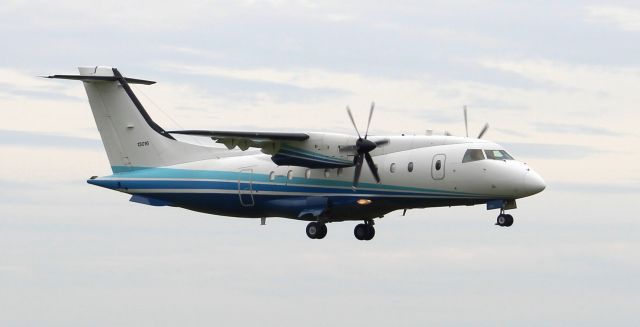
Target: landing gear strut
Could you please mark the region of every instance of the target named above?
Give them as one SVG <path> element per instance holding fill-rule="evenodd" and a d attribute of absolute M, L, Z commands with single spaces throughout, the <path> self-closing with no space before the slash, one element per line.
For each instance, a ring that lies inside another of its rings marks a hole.
<path fill-rule="evenodd" d="M 371 240 L 375 235 L 375 231 L 374 224 L 373 220 L 365 220 L 365 223 L 356 225 L 354 229 L 354 233 L 355 237 L 359 240 Z"/>
<path fill-rule="evenodd" d="M 512 225 L 514 221 L 514 219 L 512 215 L 506 214 L 505 215 L 504 210 L 501 210 L 499 215 L 497 218 L 496 225 L 504 227 L 508 227 Z"/>
<path fill-rule="evenodd" d="M 307 225 L 306 229 L 306 233 L 309 238 L 314 239 L 322 239 L 326 236 L 327 232 L 327 228 L 325 223 L 319 222 L 312 222 Z"/>

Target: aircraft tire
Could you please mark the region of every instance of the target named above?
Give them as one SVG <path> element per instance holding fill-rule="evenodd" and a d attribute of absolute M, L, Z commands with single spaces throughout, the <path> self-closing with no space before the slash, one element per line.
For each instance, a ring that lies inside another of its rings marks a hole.
<path fill-rule="evenodd" d="M 497 217 L 496 224 L 496 225 L 501 226 L 505 226 L 507 219 L 505 214 L 501 214 Z"/>
<path fill-rule="evenodd" d="M 367 225 L 363 224 L 359 224 L 355 226 L 354 231 L 354 236 L 359 240 L 366 240 L 369 233 L 368 234 L 368 229 Z"/>
<path fill-rule="evenodd" d="M 365 240 L 367 240 L 368 241 L 373 239 L 375 235 L 375 229 L 373 225 L 365 225 L 367 230 L 367 234 Z"/>
<path fill-rule="evenodd" d="M 327 228 L 326 224 L 322 223 L 317 223 L 319 230 L 318 235 L 317 233 L 316 239 L 323 239 L 327 234 Z"/>
<path fill-rule="evenodd" d="M 512 225 L 513 225 L 514 219 L 512 215 L 506 214 L 505 213 L 506 220 L 503 226 L 508 227 Z"/>
<path fill-rule="evenodd" d="M 310 222 L 307 226 L 306 228 L 306 232 L 307 236 L 311 239 L 317 239 L 320 234 L 321 230 L 321 228 L 317 222 Z"/>

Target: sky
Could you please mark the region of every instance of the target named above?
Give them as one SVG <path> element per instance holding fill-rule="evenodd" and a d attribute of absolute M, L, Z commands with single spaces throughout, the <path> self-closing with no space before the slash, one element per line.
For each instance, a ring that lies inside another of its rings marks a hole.
<path fill-rule="evenodd" d="M 638 111 L 640 100 L 640 5 L 633 1 L 384 1 L 131 1 L 118 3 L 83 1 L 5 1 L 0 2 L 0 115 L 0 326 L 173 326 L 177 325 L 292 326 L 362 325 L 436 326 L 637 326 L 640 297 L 640 222 L 636 217 L 640 187 Z M 369 242 L 355 241 L 352 222 L 331 224 L 323 241 L 307 240 L 304 222 L 273 218 L 261 227 L 258 220 L 220 217 L 173 208 L 157 208 L 129 202 L 126 195 L 86 184 L 88 176 L 111 174 L 83 89 L 79 83 L 44 79 L 37 76 L 77 73 L 77 66 L 112 65 L 128 76 L 159 81 L 154 86 L 134 86 L 137 94 L 154 119 L 167 129 L 204 129 L 353 132 L 344 108 L 349 105 L 363 124 L 371 101 L 377 103 L 371 133 L 381 135 L 440 133 L 464 134 L 462 107 L 468 105 L 470 134 L 475 135 L 487 121 L 492 126 L 484 137 L 501 144 L 544 176 L 548 187 L 543 193 L 518 201 L 513 227 L 494 227 L 496 213 L 481 206 L 426 209 L 392 213 L 376 222 L 376 238 Z"/>

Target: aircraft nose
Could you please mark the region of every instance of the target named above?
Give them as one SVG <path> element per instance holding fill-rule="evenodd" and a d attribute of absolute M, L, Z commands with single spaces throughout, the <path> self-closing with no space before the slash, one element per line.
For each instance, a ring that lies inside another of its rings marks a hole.
<path fill-rule="evenodd" d="M 527 195 L 533 195 L 543 191 L 546 187 L 545 181 L 543 180 L 541 176 L 532 170 L 530 170 L 525 174 L 524 183 L 524 190 Z"/>

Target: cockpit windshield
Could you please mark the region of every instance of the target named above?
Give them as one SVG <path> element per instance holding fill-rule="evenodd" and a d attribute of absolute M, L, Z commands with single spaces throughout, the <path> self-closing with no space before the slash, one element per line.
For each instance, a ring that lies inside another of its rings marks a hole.
<path fill-rule="evenodd" d="M 484 150 L 484 151 L 486 155 L 487 159 L 498 160 L 514 160 L 514 158 L 505 151 L 503 150 Z"/>
<path fill-rule="evenodd" d="M 462 161 L 463 163 L 481 160 L 485 159 L 483 152 L 481 149 L 468 149 L 465 153 Z"/>
<path fill-rule="evenodd" d="M 463 157 L 462 163 L 477 161 L 486 159 L 497 160 L 513 160 L 515 159 L 504 150 L 493 150 L 471 149 L 467 149 Z"/>

